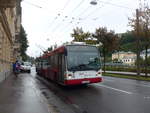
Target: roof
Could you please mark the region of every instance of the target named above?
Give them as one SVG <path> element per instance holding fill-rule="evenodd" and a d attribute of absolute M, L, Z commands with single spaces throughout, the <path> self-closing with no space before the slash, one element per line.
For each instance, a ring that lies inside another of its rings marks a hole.
<path fill-rule="evenodd" d="M 126 52 L 122 51 L 118 51 L 120 52 L 116 52 L 112 54 L 135 54 L 135 53 L 130 51 Z"/>
<path fill-rule="evenodd" d="M 136 56 L 125 56 L 121 59 L 136 59 Z"/>
<path fill-rule="evenodd" d="M 141 52 L 141 54 L 145 54 L 146 52 L 146 50 L 144 50 Z M 148 49 L 147 52 L 149 55 L 150 53 L 150 49 Z"/>
<path fill-rule="evenodd" d="M 63 53 L 65 51 L 65 47 L 68 46 L 86 46 L 97 47 L 93 45 L 81 44 L 66 44 L 64 45 L 59 47 L 47 53 L 45 53 L 40 57 L 43 58 L 47 58 L 52 55 L 56 53 Z"/>

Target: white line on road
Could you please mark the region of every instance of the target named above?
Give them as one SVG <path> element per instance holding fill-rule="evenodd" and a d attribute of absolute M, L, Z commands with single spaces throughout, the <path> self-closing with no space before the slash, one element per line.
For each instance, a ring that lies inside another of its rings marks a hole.
<path fill-rule="evenodd" d="M 109 81 L 113 82 L 115 80 L 109 79 L 104 79 L 104 81 Z"/>
<path fill-rule="evenodd" d="M 96 84 L 95 85 L 103 87 L 117 91 L 122 92 L 128 94 L 132 94 L 134 93 L 130 92 L 118 89 L 104 85 Z"/>
<path fill-rule="evenodd" d="M 124 81 L 121 81 L 121 83 L 123 83 L 127 84 L 140 86 L 145 87 L 149 87 L 150 89 L 150 85 L 146 84 L 143 84 L 139 83 L 141 84 L 128 82 Z M 104 78 L 104 81 L 116 82 L 118 80 L 114 79 L 108 79 Z M 121 79 L 123 79 L 122 77 Z M 133 81 L 135 81 L 134 79 Z M 119 79 L 120 79 L 120 78 L 119 77 Z"/>

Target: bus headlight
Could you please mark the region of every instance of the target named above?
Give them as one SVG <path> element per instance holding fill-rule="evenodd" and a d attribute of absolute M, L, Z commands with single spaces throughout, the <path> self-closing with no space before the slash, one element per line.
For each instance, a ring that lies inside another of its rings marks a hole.
<path fill-rule="evenodd" d="M 102 74 L 102 71 L 100 71 L 102 70 L 98 71 L 96 75 L 99 76 L 103 75 Z"/>
<path fill-rule="evenodd" d="M 67 72 L 66 71 L 65 76 L 66 79 L 70 79 L 74 78 L 74 77 L 73 73 L 69 72 Z"/>
<path fill-rule="evenodd" d="M 69 74 L 67 75 L 70 80 L 72 78 L 72 74 Z"/>

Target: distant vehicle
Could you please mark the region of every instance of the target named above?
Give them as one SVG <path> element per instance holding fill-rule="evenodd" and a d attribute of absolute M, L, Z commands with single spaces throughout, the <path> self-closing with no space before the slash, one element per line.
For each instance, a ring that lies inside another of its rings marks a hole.
<path fill-rule="evenodd" d="M 30 73 L 31 72 L 31 68 L 32 64 L 29 62 L 22 62 L 21 64 L 20 71 L 22 72 L 26 72 Z"/>
<path fill-rule="evenodd" d="M 59 47 L 49 53 L 45 53 L 42 57 L 39 58 L 37 63 L 36 64 L 36 68 L 37 74 L 44 77 L 54 81 L 60 84 L 65 85 L 73 85 L 86 84 L 93 83 L 102 82 L 102 77 L 101 62 L 99 53 L 98 49 L 94 46 L 82 44 L 70 44 Z"/>

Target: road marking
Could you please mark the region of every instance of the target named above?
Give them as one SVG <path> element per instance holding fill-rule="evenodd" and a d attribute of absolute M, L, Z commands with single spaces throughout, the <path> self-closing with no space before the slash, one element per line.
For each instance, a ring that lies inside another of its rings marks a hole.
<path fill-rule="evenodd" d="M 111 81 L 111 82 L 115 80 L 109 79 L 105 79 L 104 77 L 104 81 Z"/>
<path fill-rule="evenodd" d="M 148 84 L 141 84 L 133 83 L 129 82 L 121 81 L 121 83 L 134 85 L 145 87 L 149 87 L 150 89 L 150 85 Z M 114 79 L 108 79 L 104 78 L 104 81 L 107 81 L 114 82 L 118 80 Z M 120 79 L 120 78 L 119 77 L 119 79 Z"/>
<path fill-rule="evenodd" d="M 129 83 L 131 84 L 144 87 L 149 87 L 150 89 L 150 86 L 148 85 L 143 84 L 139 84 Z"/>
<path fill-rule="evenodd" d="M 95 85 L 103 87 L 117 91 L 122 92 L 128 94 L 134 94 L 132 92 L 124 91 L 126 90 L 122 90 L 115 88 L 104 85 L 96 84 Z"/>
<path fill-rule="evenodd" d="M 145 95 L 144 99 L 150 99 L 149 95 L 147 98 Z"/>

